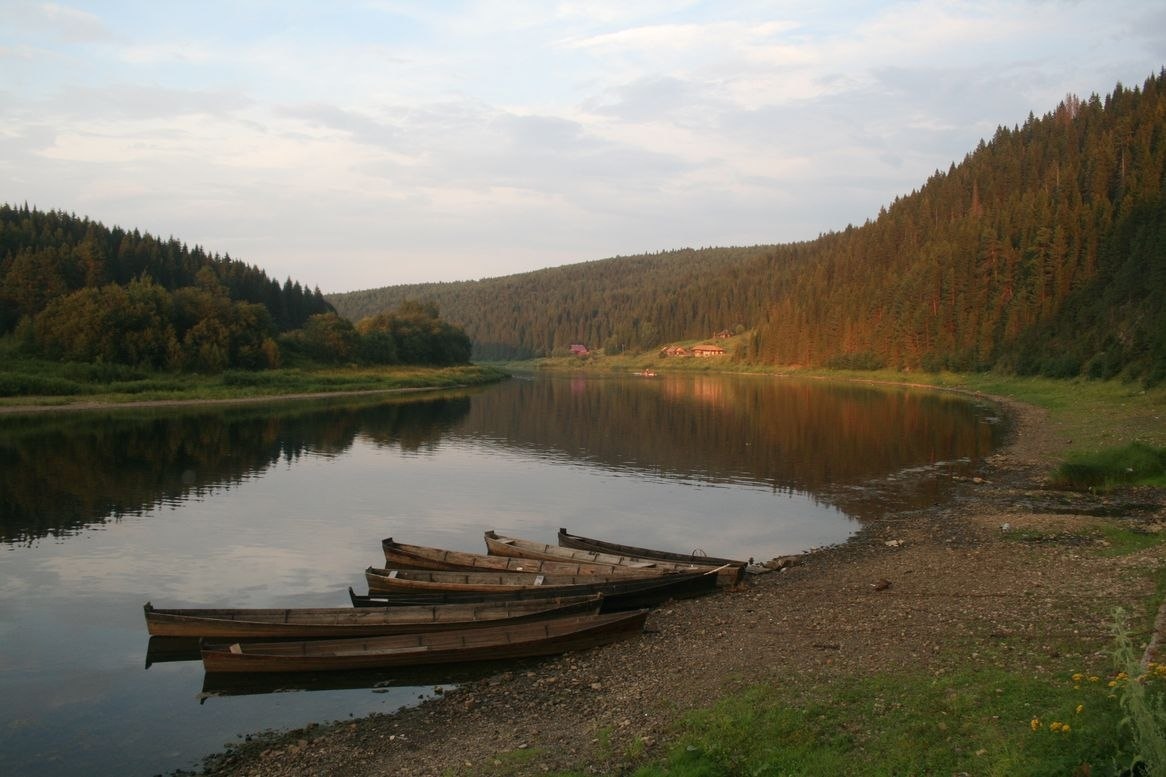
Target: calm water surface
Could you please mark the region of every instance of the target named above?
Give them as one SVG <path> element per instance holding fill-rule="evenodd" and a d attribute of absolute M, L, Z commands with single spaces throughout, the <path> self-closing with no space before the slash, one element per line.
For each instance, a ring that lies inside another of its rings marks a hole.
<path fill-rule="evenodd" d="M 201 757 L 248 733 L 392 710 L 428 695 L 443 676 L 346 676 L 307 692 L 206 694 L 200 662 L 146 662 L 147 639 L 141 607 L 225 606 L 232 607 L 347 606 L 347 586 L 363 590 L 363 568 L 382 565 L 381 538 L 481 552 L 484 529 L 552 542 L 557 528 L 641 545 L 762 559 L 841 541 L 886 508 L 879 486 L 912 475 L 906 499 L 927 503 L 942 500 L 952 471 L 971 471 L 998 441 L 1001 429 L 992 407 L 922 392 L 813 384 L 761 377 L 666 376 L 653 379 L 610 377 L 516 379 L 488 389 L 419 397 L 160 412 L 122 411 L 0 419 L 0 748 L 5 773 L 146 775 L 194 766 Z"/>

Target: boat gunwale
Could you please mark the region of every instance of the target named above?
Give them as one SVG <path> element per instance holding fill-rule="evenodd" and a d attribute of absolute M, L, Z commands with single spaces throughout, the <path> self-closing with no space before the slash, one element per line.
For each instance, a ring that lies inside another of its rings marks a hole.
<path fill-rule="evenodd" d="M 628 637 L 642 629 L 649 610 L 643 608 L 625 612 L 560 618 L 544 621 L 491 628 L 391 637 L 357 638 L 334 640 L 312 640 L 292 643 L 206 644 L 200 652 L 207 672 L 260 672 L 321 671 L 416 666 L 550 655 L 591 647 Z M 434 644 L 426 643 L 426 638 L 437 640 Z M 417 641 L 414 645 L 406 644 L 409 639 Z M 490 643 L 489 638 L 498 635 L 498 639 Z"/>
<path fill-rule="evenodd" d="M 749 561 L 704 555 L 697 555 L 695 550 L 690 554 L 632 546 L 571 534 L 565 528 L 560 527 L 557 534 L 557 540 L 560 547 L 621 555 L 637 558 L 688 562 L 696 564 L 705 564 L 728 565 L 735 567 L 746 567 Z"/>

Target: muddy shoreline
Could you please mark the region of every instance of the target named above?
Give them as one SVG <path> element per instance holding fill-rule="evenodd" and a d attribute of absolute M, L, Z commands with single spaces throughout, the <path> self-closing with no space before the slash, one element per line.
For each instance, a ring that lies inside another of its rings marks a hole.
<path fill-rule="evenodd" d="M 1017 668 L 1039 671 L 1067 656 L 1050 642 L 1068 640 L 1082 659 L 1102 653 L 1109 643 L 1108 618 L 1115 605 L 1135 605 L 1149 594 L 1147 578 L 1127 571 L 1166 563 L 1161 547 L 1117 558 L 1093 554 L 1055 538 L 1077 535 L 1108 519 L 1161 527 L 1166 518 L 1163 494 L 1155 490 L 1101 498 L 1045 491 L 1041 480 L 1068 444 L 1041 409 L 1005 402 L 1012 422 L 1011 442 L 987 459 L 978 477 L 954 483 L 955 498 L 930 508 L 893 513 L 871 521 L 848 543 L 805 555 L 801 563 L 782 572 L 755 577 L 739 590 L 667 605 L 651 614 L 645 634 L 634 640 L 488 675 L 397 713 L 255 736 L 205 760 L 203 774 L 268 776 L 338 773 L 353 775 L 533 775 L 564 769 L 616 775 L 665 750 L 675 721 L 688 710 L 706 707 L 722 696 L 763 682 L 796 689 L 855 672 L 897 671 L 905 667 L 939 676 L 983 655 L 1009 655 Z M 1018 542 L 1013 531 L 1052 537 L 1048 542 Z M 1072 578 L 1069 591 L 1059 583 Z"/>

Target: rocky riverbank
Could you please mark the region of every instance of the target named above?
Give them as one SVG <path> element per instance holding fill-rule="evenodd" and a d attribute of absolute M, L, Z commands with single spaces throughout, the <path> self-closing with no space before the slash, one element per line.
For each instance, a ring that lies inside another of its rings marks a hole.
<path fill-rule="evenodd" d="M 1135 606 L 1151 592 L 1147 575 L 1126 573 L 1166 563 L 1163 545 L 1118 557 L 1091 552 L 1100 521 L 1124 521 L 1149 531 L 1163 530 L 1166 504 L 1161 491 L 1147 490 L 1103 499 L 1046 491 L 1041 480 L 1067 443 L 1041 411 L 1019 405 L 1012 408 L 1014 431 L 1010 445 L 989 459 L 979 476 L 954 483 L 956 498 L 933 507 L 894 513 L 870 522 L 850 543 L 812 553 L 784 571 L 754 577 L 739 590 L 662 607 L 650 616 L 646 633 L 635 640 L 498 673 L 468 683 L 400 713 L 258 737 L 207 760 L 206 771 L 218 775 L 535 775 L 562 769 L 617 775 L 666 747 L 675 721 L 687 710 L 705 707 L 726 693 L 760 683 L 797 684 L 841 675 L 903 669 L 939 675 L 989 655 L 1035 672 L 1068 641 L 1082 657 L 1108 649 L 1108 618 L 1115 605 Z"/>

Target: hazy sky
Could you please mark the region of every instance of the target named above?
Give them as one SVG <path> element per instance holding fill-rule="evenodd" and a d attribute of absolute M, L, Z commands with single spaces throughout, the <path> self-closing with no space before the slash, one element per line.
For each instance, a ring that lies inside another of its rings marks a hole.
<path fill-rule="evenodd" d="M 1063 2 L 685 2 L 681 0 L 415 2 L 388 0 L 310 2 L 229 0 L 47 3 L 0 0 L 0 201 L 68 211 L 105 223 L 181 239 L 331 292 L 430 280 L 474 279 L 617 255 L 684 247 L 791 242 L 874 218 L 882 205 L 919 187 L 932 172 L 960 159 L 996 129 L 1051 110 L 1068 93 L 1106 95 L 1117 82 L 1137 86 L 1166 64 L 1166 3 L 1159 0 L 1067 0 Z"/>

